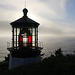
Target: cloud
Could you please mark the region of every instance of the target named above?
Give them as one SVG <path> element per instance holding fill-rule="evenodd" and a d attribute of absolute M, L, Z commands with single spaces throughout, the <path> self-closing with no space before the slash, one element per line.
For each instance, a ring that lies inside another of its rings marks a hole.
<path fill-rule="evenodd" d="M 28 14 L 32 14 L 30 15 L 35 16 L 35 19 L 33 19 L 41 24 L 39 27 L 39 35 L 45 35 L 58 37 L 57 36 L 59 37 L 68 36 L 73 36 L 75 34 L 75 30 L 73 26 L 72 28 L 71 25 L 73 25 L 73 24 L 69 22 L 70 23 L 62 21 L 65 20 L 67 15 L 66 5 L 68 0 L 34 0 L 30 1 L 32 0 L 27 0 L 27 4 L 26 6 L 28 9 L 29 10 Z M 25 0 L 0 0 L 0 21 L 1 19 L 0 24 L 0 32 L 1 30 L 0 34 L 1 33 L 3 32 L 3 36 L 5 32 L 6 33 L 10 34 L 11 32 L 11 27 L 9 25 L 10 22 L 4 22 L 7 21 L 13 21 L 23 16 L 22 9 L 23 9 L 25 4 L 24 5 Z M 6 31 L 7 29 L 7 33 Z M 74 23 L 75 25 L 75 22 Z"/>
<path fill-rule="evenodd" d="M 48 19 L 52 19 L 56 20 L 59 19 L 63 19 L 66 14 L 66 8 L 65 7 L 67 0 L 36 0 L 30 1 L 32 0 L 27 0 L 27 5 L 26 3 L 28 10 L 29 8 L 29 13 L 31 13 L 35 15 L 37 15 L 44 18 Z M 21 17 L 18 15 L 22 15 L 21 12 L 24 7 L 25 4 L 23 3 L 26 1 L 22 0 L 17 1 L 19 0 L 14 1 L 16 0 L 9 0 L 11 1 L 7 0 L 1 0 L 0 3 L 1 18 L 2 20 L 7 20 L 7 17 L 8 19 L 8 20 L 13 19 L 11 15 L 14 15 L 15 18 L 18 18 L 18 16 Z M 5 14 L 9 14 L 10 17 L 8 17 L 9 16 Z M 5 16 L 5 18 L 3 18 L 1 17 Z"/>
<path fill-rule="evenodd" d="M 46 26 L 44 26 L 43 25 L 39 27 L 39 34 L 40 34 L 40 36 L 46 36 L 46 37 L 68 37 L 69 38 L 69 37 L 75 37 L 74 33 L 75 34 L 75 27 L 68 26 L 69 23 L 63 23 L 63 24 L 62 23 L 49 23 L 49 25 L 48 25 L 48 23 L 46 24 Z M 70 24 L 71 24 L 71 23 Z M 49 26 L 50 25 L 50 26 Z"/>
<path fill-rule="evenodd" d="M 1 37 L 5 36 L 3 37 L 7 36 L 5 37 L 11 36 L 11 32 L 12 30 L 11 29 L 10 22 L 6 21 L 0 21 L 0 37 Z"/>
<path fill-rule="evenodd" d="M 45 16 L 48 16 L 55 19 L 60 19 L 61 18 L 61 19 L 64 18 L 66 16 L 66 3 L 67 3 L 67 0 L 39 0 L 36 5 L 38 6 L 39 9 L 41 10 L 40 12 L 43 12 L 41 14 L 44 13 Z M 39 3 L 41 4 L 39 5 Z M 41 1 L 41 2 L 40 2 Z M 42 5 L 41 5 L 42 4 Z M 39 6 L 38 5 L 39 5 Z M 41 6 L 41 7 L 40 6 Z M 42 9 L 43 8 L 43 9 Z"/>

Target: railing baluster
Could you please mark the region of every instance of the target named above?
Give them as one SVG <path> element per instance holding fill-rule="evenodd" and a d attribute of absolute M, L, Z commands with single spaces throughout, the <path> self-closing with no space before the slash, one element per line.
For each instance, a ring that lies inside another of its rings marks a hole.
<path fill-rule="evenodd" d="M 11 42 L 7 42 L 7 48 L 12 48 L 12 43 Z M 43 48 L 43 42 L 38 41 L 40 42 L 38 42 L 38 47 Z M 17 41 L 17 45 L 18 47 L 18 43 Z M 35 44 L 34 41 L 33 44 Z M 32 48 L 34 47 L 33 45 Z"/>

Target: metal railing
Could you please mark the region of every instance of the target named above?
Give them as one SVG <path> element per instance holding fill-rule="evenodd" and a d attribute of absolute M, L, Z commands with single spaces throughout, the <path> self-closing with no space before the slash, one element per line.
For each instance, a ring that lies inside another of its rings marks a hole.
<path fill-rule="evenodd" d="M 43 47 L 43 42 L 38 41 L 40 42 L 38 42 L 38 47 L 44 48 Z"/>
<path fill-rule="evenodd" d="M 12 42 L 7 42 L 7 49 L 12 48 Z M 38 47 L 44 48 L 43 47 L 43 42 L 38 41 L 40 42 L 38 42 Z M 18 45 L 20 44 L 18 43 L 17 43 Z M 31 43 L 34 44 L 36 43 Z M 16 45 L 16 42 L 15 43 Z M 17 47 L 18 47 L 18 46 L 17 45 Z M 33 47 L 33 46 L 32 45 L 32 47 Z"/>
<path fill-rule="evenodd" d="M 12 48 L 12 43 L 11 42 L 7 42 L 7 49 L 10 48 Z"/>

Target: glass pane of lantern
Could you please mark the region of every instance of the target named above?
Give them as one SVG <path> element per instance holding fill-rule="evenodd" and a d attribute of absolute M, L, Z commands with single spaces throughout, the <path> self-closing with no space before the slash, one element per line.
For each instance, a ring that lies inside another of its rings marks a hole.
<path fill-rule="evenodd" d="M 38 39 L 36 35 L 36 47 L 38 43 Z"/>
<path fill-rule="evenodd" d="M 23 43 L 27 43 L 28 42 L 28 38 L 23 38 Z"/>
<path fill-rule="evenodd" d="M 33 28 L 33 34 L 31 35 L 35 35 L 35 28 Z"/>
<path fill-rule="evenodd" d="M 36 42 L 36 48 L 38 46 Z"/>
<path fill-rule="evenodd" d="M 21 34 L 20 33 L 20 28 L 17 28 L 17 35 Z"/>
<path fill-rule="evenodd" d="M 28 38 L 23 38 L 23 46 L 25 46 L 25 48 L 28 44 Z"/>
<path fill-rule="evenodd" d="M 38 35 L 38 28 L 36 28 L 36 35 Z"/>
<path fill-rule="evenodd" d="M 32 29 L 30 27 L 28 30 L 30 34 L 32 33 Z"/>
<path fill-rule="evenodd" d="M 16 43 L 14 43 L 14 49 L 16 49 Z"/>
<path fill-rule="evenodd" d="M 35 46 L 35 36 L 32 36 L 32 46 Z"/>
<path fill-rule="evenodd" d="M 38 36 L 36 34 L 36 42 L 38 42 Z"/>
<path fill-rule="evenodd" d="M 28 43 L 31 43 L 31 36 L 29 36 L 28 39 Z"/>
<path fill-rule="evenodd" d="M 19 46 L 19 36 L 17 34 L 17 46 Z"/>
<path fill-rule="evenodd" d="M 32 46 L 35 47 L 35 44 L 33 42 Z"/>
<path fill-rule="evenodd" d="M 14 41 L 16 41 L 16 36 L 14 34 Z"/>
<path fill-rule="evenodd" d="M 25 37 L 27 36 L 27 33 L 24 33 Z"/>
<path fill-rule="evenodd" d="M 19 46 L 19 38 L 20 32 L 20 28 L 17 28 L 17 46 Z"/>
<path fill-rule="evenodd" d="M 31 28 L 31 36 L 33 32 L 33 28 Z"/>
<path fill-rule="evenodd" d="M 35 42 L 35 36 L 32 36 L 32 41 Z"/>
<path fill-rule="evenodd" d="M 14 28 L 14 35 L 16 35 L 16 28 Z"/>
<path fill-rule="evenodd" d="M 26 47 L 27 47 L 27 44 L 24 43 L 23 46 Z"/>

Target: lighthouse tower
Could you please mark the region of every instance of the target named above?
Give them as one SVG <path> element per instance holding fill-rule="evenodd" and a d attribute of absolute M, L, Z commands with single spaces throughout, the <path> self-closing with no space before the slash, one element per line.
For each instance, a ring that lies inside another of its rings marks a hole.
<path fill-rule="evenodd" d="M 39 47 L 38 42 L 38 29 L 39 23 L 36 22 L 29 18 L 28 17 L 27 15 L 28 11 L 25 7 L 23 10 L 23 15 L 24 13 L 23 17 L 15 21 L 10 23 L 12 27 L 12 46 L 7 48 L 10 52 L 9 67 L 9 69 L 15 68 L 15 67 L 30 63 L 35 62 L 39 62 L 41 59 L 40 52 L 41 54 L 41 49 L 43 49 L 43 47 Z"/>

